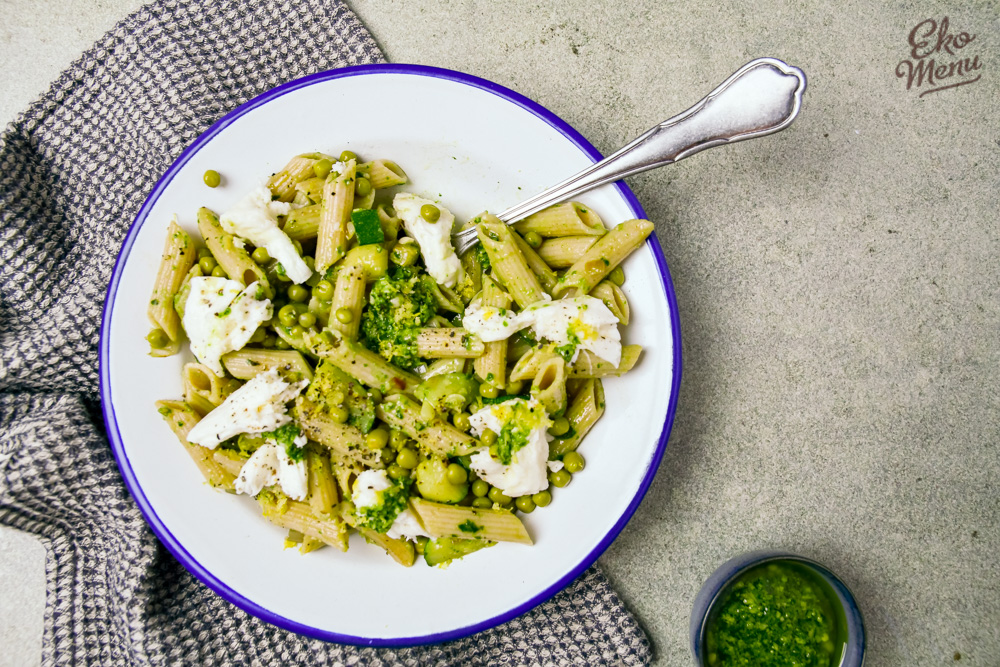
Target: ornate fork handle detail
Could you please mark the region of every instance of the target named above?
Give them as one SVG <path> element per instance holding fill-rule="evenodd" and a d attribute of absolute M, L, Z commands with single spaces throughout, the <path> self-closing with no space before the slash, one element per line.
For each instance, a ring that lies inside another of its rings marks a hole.
<path fill-rule="evenodd" d="M 499 214 L 499 219 L 510 224 L 545 208 L 600 186 L 646 170 L 673 163 L 709 148 L 772 134 L 788 127 L 799 113 L 807 79 L 800 69 L 773 58 L 760 58 L 747 63 L 691 108 L 655 126 L 613 154 L 559 183 Z M 478 242 L 475 227 L 452 235 L 457 253 L 462 254 Z"/>

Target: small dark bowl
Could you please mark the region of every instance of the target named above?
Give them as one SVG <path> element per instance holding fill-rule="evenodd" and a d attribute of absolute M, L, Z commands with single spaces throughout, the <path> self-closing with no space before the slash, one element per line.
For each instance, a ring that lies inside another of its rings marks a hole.
<path fill-rule="evenodd" d="M 838 577 L 821 565 L 809 559 L 786 552 L 774 551 L 757 551 L 738 556 L 724 563 L 708 578 L 696 596 L 691 616 L 690 629 L 691 646 L 696 666 L 706 667 L 704 652 L 707 626 L 713 607 L 729 584 L 748 570 L 764 563 L 775 561 L 793 561 L 807 568 L 828 584 L 838 597 L 847 625 L 846 648 L 838 667 L 863 667 L 865 652 L 865 629 L 862 615 L 851 592 Z"/>

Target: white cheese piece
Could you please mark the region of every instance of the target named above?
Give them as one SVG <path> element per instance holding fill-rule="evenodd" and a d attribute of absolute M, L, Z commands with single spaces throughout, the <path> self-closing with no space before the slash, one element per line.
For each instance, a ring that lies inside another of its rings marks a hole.
<path fill-rule="evenodd" d="M 557 472 L 563 469 L 564 465 L 562 461 L 548 461 L 547 463 L 549 471 L 553 472 Z"/>
<path fill-rule="evenodd" d="M 259 326 L 272 317 L 272 307 L 270 301 L 265 298 L 255 282 L 245 288 L 240 282 L 219 277 L 195 277 L 190 280 L 190 292 L 185 305 L 185 311 L 182 323 L 185 331 L 191 342 L 191 350 L 199 361 L 221 377 L 223 373 L 220 357 L 227 352 L 241 349 L 247 344 Z"/>
<path fill-rule="evenodd" d="M 481 305 L 479 300 L 471 301 L 463 316 L 463 328 L 479 336 L 485 343 L 505 339 L 517 331 L 530 327 L 536 338 L 551 341 L 560 346 L 576 344 L 570 362 L 575 361 L 581 349 L 587 349 L 617 368 L 621 358 L 621 342 L 617 319 L 601 300 L 590 296 L 538 302 L 513 315 L 510 310 Z"/>
<path fill-rule="evenodd" d="M 394 539 L 399 539 L 403 538 L 413 540 L 418 536 L 431 537 L 425 530 L 414 513 L 408 509 L 404 509 L 396 518 L 388 532 L 387 536 Z"/>
<path fill-rule="evenodd" d="M 283 447 L 277 444 L 272 438 L 267 443 L 258 448 L 242 467 L 234 485 L 236 492 L 254 496 L 267 486 L 279 485 L 283 493 L 294 500 L 304 500 L 308 491 L 308 474 L 305 461 L 292 461 Z M 307 438 L 301 434 L 295 441 L 296 446 L 304 446 Z"/>
<path fill-rule="evenodd" d="M 308 383 L 308 379 L 290 383 L 283 380 L 276 370 L 272 369 L 259 374 L 235 391 L 220 405 L 210 412 L 192 428 L 188 435 L 188 441 L 212 449 L 222 442 L 240 433 L 255 434 L 274 430 L 291 421 L 286 412 L 286 403 L 295 399 Z"/>
<path fill-rule="evenodd" d="M 398 193 L 393 200 L 393 206 L 409 235 L 417 241 L 428 272 L 438 284 L 453 288 L 464 276 L 464 270 L 452 244 L 451 239 L 455 218 L 445 207 L 410 193 Z M 440 218 L 434 223 L 428 223 L 420 214 L 421 207 L 428 204 L 435 206 L 440 210 Z"/>
<path fill-rule="evenodd" d="M 510 464 L 504 464 L 491 456 L 487 447 L 474 452 L 470 459 L 470 466 L 480 478 L 496 487 L 512 498 L 536 493 L 548 488 L 547 463 L 549 450 L 547 430 L 551 423 L 540 403 L 535 400 L 516 399 L 494 405 L 486 406 L 469 417 L 473 432 L 478 438 L 486 428 L 499 435 L 504 425 L 517 421 L 524 430 L 530 430 L 527 436 L 527 444 L 513 453 Z"/>
<path fill-rule="evenodd" d="M 352 493 L 352 501 L 358 509 L 378 506 L 381 501 L 378 493 L 393 486 L 385 470 L 365 470 L 357 476 Z M 409 509 L 404 509 L 395 518 L 391 527 L 386 533 L 388 537 L 395 539 L 405 538 L 414 539 L 419 536 L 431 537 L 424 529 L 419 520 Z"/>
<path fill-rule="evenodd" d="M 226 232 L 248 240 L 256 246 L 265 248 L 270 256 L 281 264 L 287 276 L 296 284 L 302 283 L 309 279 L 313 273 L 296 250 L 291 240 L 278 226 L 278 216 L 287 214 L 293 209 L 291 204 L 278 201 L 272 201 L 270 189 L 265 185 L 260 185 L 220 216 L 221 226 Z"/>

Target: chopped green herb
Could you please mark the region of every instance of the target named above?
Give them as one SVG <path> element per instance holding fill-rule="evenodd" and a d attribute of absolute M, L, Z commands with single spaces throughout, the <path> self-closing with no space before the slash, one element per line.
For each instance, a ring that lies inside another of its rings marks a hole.
<path fill-rule="evenodd" d="M 463 532 L 468 533 L 476 533 L 481 531 L 483 527 L 475 523 L 471 520 L 467 520 L 461 524 L 457 527 Z"/>

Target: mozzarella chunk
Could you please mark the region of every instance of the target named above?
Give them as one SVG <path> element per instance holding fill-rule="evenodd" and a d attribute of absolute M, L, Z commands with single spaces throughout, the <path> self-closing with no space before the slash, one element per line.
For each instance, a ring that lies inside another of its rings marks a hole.
<path fill-rule="evenodd" d="M 408 509 L 404 509 L 396 518 L 388 532 L 387 536 L 394 539 L 406 539 L 415 540 L 418 536 L 431 537 L 425 530 L 414 513 Z"/>
<path fill-rule="evenodd" d="M 292 205 L 286 202 L 272 201 L 270 189 L 265 185 L 260 185 L 220 216 L 221 226 L 226 232 L 248 240 L 256 246 L 265 248 L 270 256 L 279 262 L 289 278 L 296 284 L 306 282 L 313 273 L 296 250 L 291 240 L 278 226 L 278 216 L 288 214 L 292 209 Z"/>
<path fill-rule="evenodd" d="M 294 500 L 304 500 L 308 491 L 308 472 L 304 461 L 292 461 L 283 447 L 277 444 L 272 438 L 267 443 L 258 448 L 242 467 L 234 485 L 236 492 L 254 496 L 267 486 L 279 485 L 283 493 Z M 307 438 L 301 434 L 295 441 L 296 446 L 304 446 Z"/>
<path fill-rule="evenodd" d="M 221 377 L 223 373 L 220 357 L 227 352 L 244 348 L 258 327 L 272 317 L 272 307 L 270 301 L 262 297 L 262 292 L 256 282 L 244 288 L 240 282 L 219 277 L 195 277 L 190 280 L 190 292 L 186 302 L 182 325 L 191 342 L 191 350 L 199 361 Z"/>
<path fill-rule="evenodd" d="M 419 197 L 409 193 L 398 193 L 393 200 L 393 206 L 409 235 L 415 239 L 419 246 L 428 272 L 438 284 L 453 288 L 464 276 L 464 270 L 451 242 L 451 236 L 455 220 L 454 215 L 444 207 L 430 200 Z M 440 218 L 434 223 L 428 223 L 420 214 L 421 207 L 430 204 L 440 209 Z"/>
<path fill-rule="evenodd" d="M 557 346 L 573 345 L 573 352 L 570 362 L 575 361 L 581 349 L 589 350 L 617 368 L 621 359 L 621 342 L 617 319 L 601 300 L 591 296 L 581 296 L 575 298 L 536 302 L 516 315 L 505 309 L 481 305 L 480 300 L 473 300 L 467 308 L 463 317 L 463 328 L 479 336 L 485 343 L 505 339 L 517 331 L 530 327 L 537 338 L 554 342 Z"/>
<path fill-rule="evenodd" d="M 505 425 L 518 426 L 523 432 L 527 431 L 527 443 L 513 453 L 510 464 L 505 464 L 491 456 L 489 449 L 484 447 L 471 455 L 470 467 L 486 482 L 496 487 L 512 498 L 536 493 L 548 488 L 548 437 L 547 430 L 551 425 L 543 407 L 535 400 L 516 399 L 484 407 L 469 417 L 473 432 L 478 438 L 486 428 L 500 435 Z"/>
<path fill-rule="evenodd" d="M 357 509 L 375 507 L 383 503 L 379 493 L 393 486 L 385 470 L 365 470 L 358 475 L 354 484 L 352 494 L 352 501 Z M 424 529 L 416 515 L 408 509 L 403 509 L 394 519 L 392 525 L 386 533 L 388 537 L 395 539 L 405 538 L 414 539 L 419 536 L 431 537 Z"/>
<path fill-rule="evenodd" d="M 221 442 L 241 433 L 256 434 L 277 429 L 292 420 L 286 411 L 286 403 L 295 399 L 308 383 L 308 379 L 293 383 L 285 382 L 274 369 L 259 374 L 230 395 L 222 404 L 210 412 L 192 428 L 188 435 L 188 441 L 213 450 Z"/>

